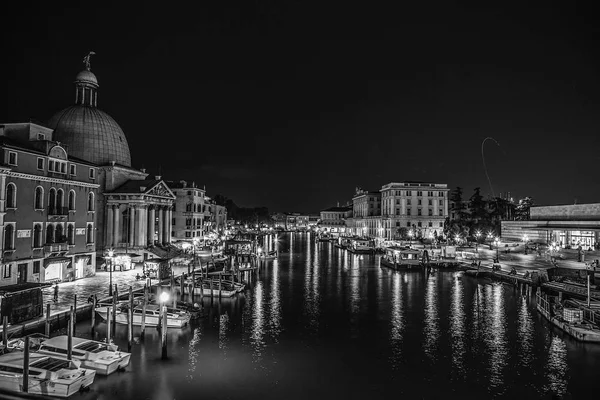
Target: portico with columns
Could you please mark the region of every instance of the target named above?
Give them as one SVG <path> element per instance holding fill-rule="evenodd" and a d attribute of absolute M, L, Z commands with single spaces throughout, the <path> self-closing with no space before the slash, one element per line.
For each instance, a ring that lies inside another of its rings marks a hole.
<path fill-rule="evenodd" d="M 145 180 L 135 181 L 131 180 L 120 187 L 109 193 L 104 193 L 106 201 L 105 218 L 105 247 L 115 249 L 130 249 L 141 250 L 156 245 L 163 246 L 171 243 L 172 231 L 172 210 L 175 196 L 162 180 L 149 181 Z"/>

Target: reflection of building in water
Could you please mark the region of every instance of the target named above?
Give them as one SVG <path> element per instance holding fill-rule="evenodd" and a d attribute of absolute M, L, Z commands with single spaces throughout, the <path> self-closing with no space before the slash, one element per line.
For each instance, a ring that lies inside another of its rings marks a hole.
<path fill-rule="evenodd" d="M 530 219 L 526 221 L 501 221 L 501 236 L 503 240 L 522 241 L 526 234 L 530 241 L 547 244 L 556 243 L 563 247 L 576 248 L 580 246 L 585 250 L 596 249 L 600 246 L 600 203 L 587 204 L 563 205 L 530 207 Z"/>
<path fill-rule="evenodd" d="M 497 394 L 501 394 L 501 391 L 505 390 L 505 383 L 503 380 L 506 361 L 508 351 L 507 347 L 505 329 L 505 316 L 503 291 L 504 285 L 487 285 L 485 294 L 486 300 L 486 315 L 491 318 L 488 337 L 486 339 L 486 343 L 490 356 L 490 387 L 494 388 Z"/>
<path fill-rule="evenodd" d="M 547 383 L 545 389 L 559 398 L 567 392 L 568 384 L 567 375 L 568 377 L 567 351 L 566 344 L 562 339 L 555 335 L 552 335 L 552 337 L 548 353 L 548 361 L 544 369 L 544 373 Z"/>

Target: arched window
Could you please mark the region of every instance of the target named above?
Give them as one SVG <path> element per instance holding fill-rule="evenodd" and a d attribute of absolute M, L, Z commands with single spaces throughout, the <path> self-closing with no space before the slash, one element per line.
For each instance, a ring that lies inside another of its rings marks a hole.
<path fill-rule="evenodd" d="M 43 188 L 39 186 L 37 186 L 35 192 L 34 205 L 36 210 L 40 210 L 44 208 L 43 205 L 44 204 L 43 197 Z"/>
<path fill-rule="evenodd" d="M 49 244 L 54 243 L 54 227 L 53 225 L 49 225 L 47 226 L 46 235 L 46 244 L 47 242 Z"/>
<path fill-rule="evenodd" d="M 62 208 L 64 205 L 64 192 L 62 189 L 58 189 L 57 194 L 56 205 L 58 208 L 58 210 L 62 210 Z"/>
<path fill-rule="evenodd" d="M 69 193 L 68 204 L 69 210 L 71 210 L 71 211 L 75 210 L 75 191 L 71 190 Z"/>
<path fill-rule="evenodd" d="M 63 236 L 63 227 L 61 224 L 57 224 L 55 234 L 56 241 L 57 243 L 61 243 L 64 241 Z"/>
<path fill-rule="evenodd" d="M 34 227 L 34 248 L 41 248 L 42 246 L 42 228 L 40 224 L 36 224 Z"/>
<path fill-rule="evenodd" d="M 74 226 L 71 224 L 69 224 L 67 230 L 67 236 L 68 244 L 73 245 L 75 244 L 74 239 Z"/>
<path fill-rule="evenodd" d="M 88 196 L 88 211 L 94 211 L 95 207 L 94 206 L 94 193 L 92 192 L 90 192 Z"/>
<path fill-rule="evenodd" d="M 6 188 L 6 208 L 16 208 L 16 185 L 13 183 L 9 183 Z"/>
<path fill-rule="evenodd" d="M 54 213 L 56 208 L 56 190 L 53 188 L 51 188 L 49 192 L 49 200 L 48 204 L 49 208 L 48 212 L 50 213 Z"/>
<path fill-rule="evenodd" d="M 13 225 L 9 224 L 5 226 L 4 233 L 4 250 L 9 250 L 14 248 L 14 229 Z"/>
<path fill-rule="evenodd" d="M 86 234 L 87 242 L 88 244 L 93 243 L 93 225 L 91 224 L 90 223 L 87 227 L 87 236 Z"/>

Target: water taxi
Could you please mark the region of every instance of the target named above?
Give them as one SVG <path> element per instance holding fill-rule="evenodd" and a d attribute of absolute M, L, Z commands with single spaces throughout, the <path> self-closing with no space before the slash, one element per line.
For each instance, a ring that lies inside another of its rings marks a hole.
<path fill-rule="evenodd" d="M 96 371 L 80 367 L 81 362 L 77 360 L 69 360 L 40 353 L 30 353 L 29 361 L 28 393 L 60 397 L 68 397 L 90 386 L 94 380 Z M 17 393 L 23 393 L 24 352 L 12 352 L 0 356 L 0 388 Z"/>
<path fill-rule="evenodd" d="M 558 303 L 552 303 L 548 300 L 552 297 L 542 297 L 538 292 L 536 296 L 537 300 L 537 310 L 547 319 L 553 324 L 577 340 L 584 342 L 600 343 L 600 330 L 598 326 L 583 318 L 584 312 L 579 308 L 575 302 L 566 301 L 562 304 Z"/>
<path fill-rule="evenodd" d="M 374 254 L 375 248 L 373 240 L 362 238 L 352 238 L 347 246 L 347 250 L 353 253 L 360 254 Z"/>
<path fill-rule="evenodd" d="M 118 370 L 124 370 L 129 363 L 131 354 L 119 351 L 118 345 L 105 343 L 88 339 L 72 337 L 72 355 L 73 359 L 79 360 L 84 368 L 93 369 L 100 375 L 108 375 Z M 64 358 L 67 354 L 68 339 L 67 335 L 61 335 L 42 341 L 37 352 Z"/>

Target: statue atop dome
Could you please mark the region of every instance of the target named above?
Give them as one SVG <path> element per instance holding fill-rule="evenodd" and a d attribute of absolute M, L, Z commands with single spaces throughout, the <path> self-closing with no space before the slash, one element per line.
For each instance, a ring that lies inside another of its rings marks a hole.
<path fill-rule="evenodd" d="M 91 71 L 90 59 L 92 55 L 95 55 L 96 53 L 92 51 L 91 51 L 84 57 L 83 62 L 85 64 L 87 71 Z"/>

